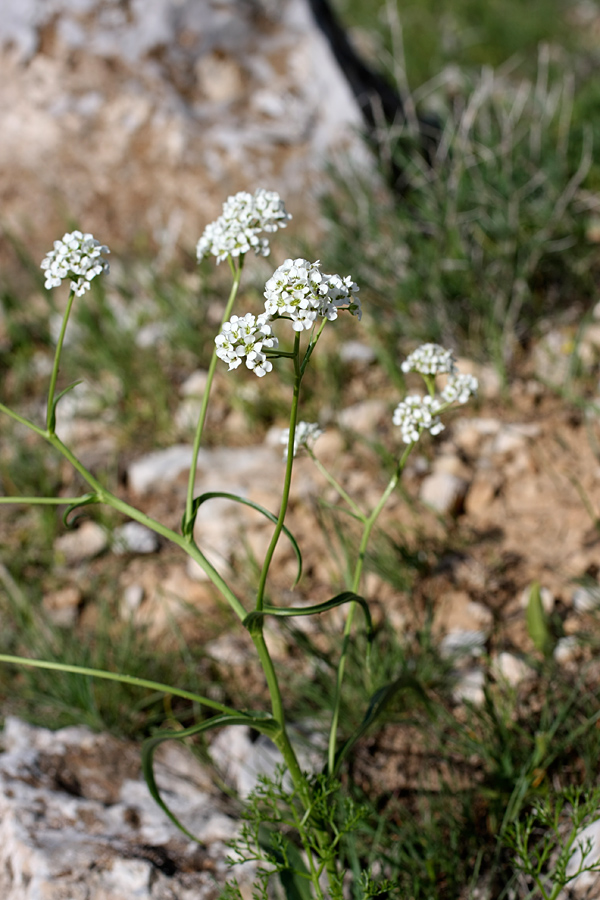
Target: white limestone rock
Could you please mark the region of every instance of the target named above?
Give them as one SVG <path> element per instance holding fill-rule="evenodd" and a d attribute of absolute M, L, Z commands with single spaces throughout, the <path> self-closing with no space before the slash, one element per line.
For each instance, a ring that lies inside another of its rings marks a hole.
<path fill-rule="evenodd" d="M 252 885 L 254 868 L 246 863 L 230 869 L 225 860 L 228 851 L 223 843 L 234 835 L 237 826 L 211 784 L 209 773 L 173 744 L 157 754 L 156 779 L 171 808 L 200 839 L 201 845 L 188 840 L 155 804 L 140 776 L 138 747 L 104 735 L 96 735 L 85 728 L 67 728 L 54 732 L 30 726 L 9 716 L 3 735 L 4 752 L 0 753 L 0 897 L 4 900 L 167 900 L 214 900 L 228 877 L 237 877 L 245 890 Z"/>

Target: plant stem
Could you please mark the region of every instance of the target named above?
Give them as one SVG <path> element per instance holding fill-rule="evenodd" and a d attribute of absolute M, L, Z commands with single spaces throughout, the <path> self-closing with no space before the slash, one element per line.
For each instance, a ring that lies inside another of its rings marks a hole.
<path fill-rule="evenodd" d="M 38 497 L 32 497 L 25 496 L 21 497 L 0 497 L 0 504 L 17 504 L 40 505 L 72 505 L 82 500 L 82 497 L 62 497 L 58 498 Z"/>
<path fill-rule="evenodd" d="M 64 339 L 69 318 L 75 296 L 75 292 L 71 290 L 69 296 L 66 310 L 62 320 L 61 329 L 56 347 L 48 394 L 46 421 L 46 428 L 48 432 L 54 433 L 54 400 L 61 356 Z"/>
<path fill-rule="evenodd" d="M 0 410 L 16 421 L 20 424 L 28 428 L 36 433 L 40 436 L 45 437 L 46 433 L 44 430 L 4 405 L 5 404 L 0 403 Z"/>
<path fill-rule="evenodd" d="M 119 498 L 102 485 L 62 442 L 57 434 L 49 433 L 42 433 L 45 439 L 64 456 L 94 490 L 97 496 L 97 502 L 104 503 L 166 538 L 181 548 L 202 567 L 212 582 L 224 597 L 241 620 L 245 619 L 247 613 L 240 601 L 217 571 L 202 553 L 196 544 L 134 507 Z"/>
<path fill-rule="evenodd" d="M 282 497 L 278 518 L 272 538 L 266 553 L 258 584 L 255 610 L 259 611 L 263 610 L 266 581 L 275 549 L 283 528 L 289 497 L 294 457 L 295 432 L 297 422 L 299 397 L 302 374 L 299 359 L 300 335 L 296 331 L 294 346 L 294 363 L 295 375 L 292 404 L 290 418 L 286 469 Z"/>
<path fill-rule="evenodd" d="M 372 530 L 381 512 L 400 479 L 403 470 L 414 443 L 410 443 L 405 449 L 388 484 L 385 489 L 378 503 L 365 521 L 352 583 L 350 588 L 354 593 L 358 593 L 368 544 Z M 344 629 L 342 650 L 338 666 L 331 724 L 330 729 L 328 749 L 328 770 L 332 777 L 335 770 L 335 757 L 341 698 L 341 692 L 345 670 L 346 661 L 349 648 L 351 631 L 357 603 L 353 601 L 349 607 Z"/>
<path fill-rule="evenodd" d="M 175 688 L 166 684 L 133 676 L 80 666 L 4 654 L 0 654 L 0 662 L 64 672 L 99 678 L 132 685 L 184 698 L 219 711 L 224 714 L 239 715 L 238 711 L 210 698 L 187 691 Z"/>
<path fill-rule="evenodd" d="M 214 346 L 208 370 L 207 378 L 193 444 L 192 457 L 188 481 L 186 502 L 185 521 L 188 526 L 193 523 L 194 515 L 193 509 L 194 489 L 198 458 L 207 412 L 211 389 L 217 362 L 216 346 Z M 236 267 L 230 255 L 228 259 L 233 275 L 233 282 L 228 300 L 221 323 L 221 328 L 229 320 L 238 290 L 241 278 L 244 260 L 244 255 L 242 254 Z M 187 536 L 188 542 L 193 540 L 191 527 Z"/>

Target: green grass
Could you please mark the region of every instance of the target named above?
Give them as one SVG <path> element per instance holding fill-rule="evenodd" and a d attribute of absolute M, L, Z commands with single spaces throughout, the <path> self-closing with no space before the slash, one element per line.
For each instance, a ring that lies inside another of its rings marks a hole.
<path fill-rule="evenodd" d="M 580 43 L 580 35 L 569 14 L 575 5 L 564 0 L 482 0 L 374 0 L 368 3 L 363 0 L 335 0 L 334 5 L 344 22 L 349 26 L 377 34 L 379 40 L 388 51 L 392 52 L 392 41 L 389 28 L 389 10 L 396 11 L 401 23 L 404 36 L 406 66 L 409 83 L 415 87 L 436 76 L 446 65 L 458 63 L 463 67 L 498 66 L 515 56 L 533 74 L 538 45 L 543 42 L 553 43 L 574 51 Z"/>

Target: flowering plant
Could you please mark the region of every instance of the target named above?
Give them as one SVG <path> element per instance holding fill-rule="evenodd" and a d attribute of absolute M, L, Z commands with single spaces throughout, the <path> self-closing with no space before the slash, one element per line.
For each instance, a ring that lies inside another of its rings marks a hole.
<path fill-rule="evenodd" d="M 207 227 L 198 244 L 198 259 L 211 255 L 228 262 L 234 280 L 214 347 L 195 433 L 181 531 L 173 530 L 117 496 L 97 479 L 56 433 L 56 407 L 69 388 L 56 393 L 64 337 L 75 297 L 83 297 L 93 278 L 109 270 L 103 255 L 109 251 L 89 234 L 78 232 L 64 235 L 42 262 L 47 288 L 58 287 L 66 277 L 72 284 L 57 344 L 49 383 L 45 424 L 40 426 L 0 403 L 0 410 L 29 429 L 64 457 L 85 480 L 90 490 L 78 497 L 0 497 L 0 502 L 66 505 L 65 521 L 72 510 L 92 504 L 105 504 L 169 540 L 200 565 L 250 635 L 262 667 L 270 697 L 271 711 L 235 709 L 207 695 L 118 673 L 4 655 L 1 661 L 73 672 L 133 684 L 195 701 L 215 714 L 192 727 L 178 732 L 162 731 L 145 743 L 142 755 L 144 773 L 152 795 L 167 814 L 190 838 L 194 838 L 169 809 L 157 787 L 153 771 L 153 753 L 163 740 L 187 738 L 226 724 L 248 726 L 269 737 L 280 751 L 289 784 L 281 778 L 261 785 L 256 798 L 254 826 L 242 831 L 242 850 L 246 859 L 258 859 L 267 865 L 262 871 L 265 882 L 279 871 L 288 886 L 291 872 L 295 891 L 308 898 L 342 897 L 344 873 L 339 861 L 344 835 L 355 827 L 359 811 L 347 805 L 340 819 L 338 778 L 344 758 L 401 684 L 382 686 L 373 696 L 360 727 L 341 745 L 338 736 L 341 697 L 356 608 L 364 612 L 369 648 L 373 635 L 368 604 L 360 592 L 367 546 L 380 513 L 398 483 L 411 450 L 426 430 L 435 436 L 444 428 L 440 418 L 450 406 L 465 403 L 477 389 L 475 378 L 458 373 L 452 352 L 430 343 L 418 348 L 402 365 L 403 371 L 421 374 L 428 394 L 407 396 L 396 408 L 392 421 L 400 427 L 403 446 L 381 498 L 369 512 L 362 509 L 314 454 L 314 444 L 322 432 L 317 424 L 299 421 L 301 383 L 324 328 L 345 311 L 360 320 L 362 313 L 358 287 L 350 276 L 322 273 L 319 260 L 285 259 L 265 284 L 263 313 L 232 314 L 242 275 L 245 254 L 251 249 L 265 256 L 269 251 L 267 235 L 286 225 L 290 217 L 278 194 L 261 190 L 228 198 L 221 217 Z M 196 468 L 213 380 L 219 359 L 233 371 L 243 363 L 260 378 L 273 371 L 274 363 L 292 366 L 293 382 L 289 422 L 284 436 L 286 461 L 278 515 L 247 500 L 216 492 L 195 496 Z M 303 447 L 363 529 L 345 590 L 325 602 L 297 608 L 267 603 L 265 594 L 273 556 L 283 531 L 292 542 L 301 569 L 301 549 L 285 525 L 295 455 Z M 278 675 L 264 638 L 265 618 L 316 615 L 340 606 L 347 608 L 333 689 L 326 758 L 322 774 L 316 778 L 303 771 L 290 736 Z M 194 524 L 202 503 L 223 495 L 254 507 L 275 525 L 258 575 L 253 603 L 239 597 L 202 551 L 194 536 Z M 265 822 L 279 823 L 281 806 L 288 808 L 289 837 L 272 830 L 268 842 L 258 832 Z M 365 878 L 363 896 L 374 895 L 384 889 Z M 437 392 L 436 377 L 447 377 L 447 385 Z"/>

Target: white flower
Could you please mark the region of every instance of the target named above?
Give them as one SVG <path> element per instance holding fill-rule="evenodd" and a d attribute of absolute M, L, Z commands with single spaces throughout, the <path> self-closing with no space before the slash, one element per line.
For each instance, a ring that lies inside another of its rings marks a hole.
<path fill-rule="evenodd" d="M 110 252 L 107 246 L 101 244 L 89 233 L 75 232 L 63 234 L 62 239 L 54 242 L 54 249 L 48 252 L 41 264 L 41 268 L 46 272 L 45 289 L 61 286 L 62 280 L 66 278 L 70 278 L 70 285 L 76 296 L 82 296 L 90 287 L 90 283 L 96 275 L 109 271 L 108 263 L 101 254 Z"/>
<path fill-rule="evenodd" d="M 336 319 L 339 307 L 345 307 L 360 318 L 361 314 L 360 302 L 357 296 L 359 289 L 349 276 L 343 279 L 337 275 L 326 275 L 320 272 L 320 261 L 312 262 L 299 258 L 294 260 L 288 259 L 276 270 L 265 286 L 265 311 L 271 316 L 285 316 L 290 318 L 296 331 L 309 330 L 319 315 L 330 320 Z"/>
<path fill-rule="evenodd" d="M 207 226 L 197 245 L 197 257 L 198 261 L 211 254 L 217 258 L 217 262 L 224 260 L 230 255 L 236 257 L 245 254 L 252 248 L 257 255 L 267 256 L 270 252 L 269 239 L 258 237 L 262 231 L 271 233 L 285 227 L 291 215 L 286 212 L 284 204 L 278 193 L 260 188 L 253 195 L 247 192 L 241 192 L 229 197 L 223 205 L 223 213 L 217 220 Z"/>
<path fill-rule="evenodd" d="M 462 404 L 467 403 L 469 399 L 477 393 L 478 387 L 478 381 L 476 377 L 470 374 L 462 374 L 458 373 L 450 376 L 447 384 L 440 394 L 440 401 L 445 404 L 457 403 Z"/>
<path fill-rule="evenodd" d="M 257 376 L 261 377 L 272 370 L 272 364 L 267 358 L 263 348 L 274 349 L 278 346 L 277 338 L 273 336 L 269 321 L 269 315 L 263 314 L 257 317 L 249 313 L 242 317 L 232 316 L 230 320 L 222 325 L 222 330 L 215 339 L 217 357 L 228 363 L 230 371 L 238 367 L 245 358 L 247 368 L 254 371 Z"/>
<path fill-rule="evenodd" d="M 393 423 L 401 428 L 402 442 L 409 444 L 417 441 L 424 430 L 428 431 L 433 435 L 437 435 L 445 428 L 436 414 L 441 406 L 438 398 L 432 398 L 431 396 L 409 395 L 396 408 L 393 415 Z"/>
<path fill-rule="evenodd" d="M 453 374 L 456 370 L 456 364 L 453 352 L 433 343 L 425 343 L 417 348 L 402 364 L 401 368 L 404 373 L 413 372 L 417 372 L 423 375 Z"/>
<path fill-rule="evenodd" d="M 296 426 L 294 441 L 293 456 L 295 457 L 299 449 L 313 444 L 324 432 L 316 423 L 308 423 L 300 420 Z M 286 460 L 288 455 L 289 429 L 283 429 L 281 433 L 280 442 L 285 445 L 283 456 Z"/>

